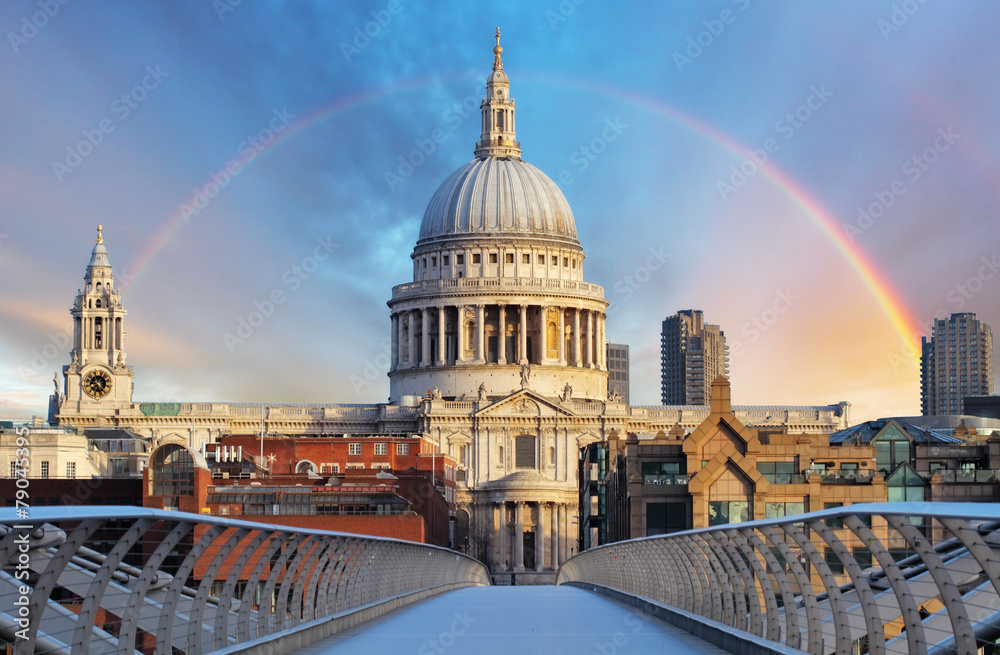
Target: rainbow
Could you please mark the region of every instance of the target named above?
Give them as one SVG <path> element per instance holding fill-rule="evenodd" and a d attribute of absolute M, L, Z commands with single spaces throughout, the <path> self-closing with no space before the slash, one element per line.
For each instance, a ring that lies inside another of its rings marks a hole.
<path fill-rule="evenodd" d="M 862 248 L 851 240 L 838 221 L 807 189 L 779 167 L 769 161 L 759 166 L 758 173 L 798 207 L 834 247 L 855 272 L 874 298 L 914 362 L 918 363 L 921 349 L 919 339 L 921 332 L 918 321 L 885 273 L 879 269 Z M 596 85 L 588 80 L 534 76 L 529 73 L 519 77 L 524 81 L 569 88 L 612 98 L 645 109 L 706 139 L 741 162 L 751 147 L 740 143 L 721 131 L 690 116 L 665 103 L 614 87 Z M 242 167 L 249 166 L 256 160 L 298 135 L 341 114 L 369 105 L 388 97 L 452 81 L 436 77 L 412 80 L 407 83 L 374 89 L 336 102 L 311 113 L 286 127 L 262 150 L 254 156 L 237 159 Z M 187 222 L 182 207 L 191 205 L 195 198 L 193 193 L 163 224 L 150 240 L 132 268 L 135 272 L 134 280 L 142 276 L 161 251 Z M 452 80 L 463 84 L 469 81 L 466 76 Z"/>
<path fill-rule="evenodd" d="M 913 361 L 919 364 L 921 350 L 919 321 L 884 272 L 879 269 L 864 250 L 852 241 L 835 216 L 825 208 L 806 188 L 769 160 L 758 167 L 758 173 L 803 211 L 804 215 L 815 225 L 856 273 L 878 304 Z M 617 88 L 596 85 L 586 80 L 535 78 L 536 82 L 573 88 L 594 94 L 610 97 L 642 108 L 664 118 L 708 140 L 740 161 L 746 159 L 751 146 L 740 143 L 721 131 L 664 103 Z"/>

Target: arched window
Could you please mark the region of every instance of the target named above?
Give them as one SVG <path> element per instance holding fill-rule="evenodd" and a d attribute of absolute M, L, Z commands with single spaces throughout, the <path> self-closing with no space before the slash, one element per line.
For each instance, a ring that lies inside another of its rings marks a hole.
<path fill-rule="evenodd" d="M 515 468 L 536 468 L 535 447 L 535 437 L 530 435 L 520 435 L 515 438 Z"/>
<path fill-rule="evenodd" d="M 547 357 L 554 358 L 558 356 L 558 327 L 555 322 L 550 321 L 547 325 L 546 334 L 546 343 Z"/>
<path fill-rule="evenodd" d="M 318 475 L 318 470 L 315 464 L 307 460 L 303 460 L 298 463 L 296 467 L 296 473 L 303 474 L 303 473 L 307 474 L 311 472 Z"/>
<path fill-rule="evenodd" d="M 168 444 L 158 449 L 153 455 L 151 460 L 152 496 L 192 496 L 194 492 L 194 471 L 195 465 L 191 453 L 185 448 L 177 444 Z"/>

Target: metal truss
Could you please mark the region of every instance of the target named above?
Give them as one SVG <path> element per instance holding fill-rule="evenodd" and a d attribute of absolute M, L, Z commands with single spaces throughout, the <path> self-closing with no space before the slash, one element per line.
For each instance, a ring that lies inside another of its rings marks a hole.
<path fill-rule="evenodd" d="M 603 585 L 711 619 L 734 631 L 741 631 L 815 655 L 827 653 L 974 653 L 1000 638 L 1000 507 L 992 504 L 960 503 L 881 503 L 856 505 L 795 516 L 731 524 L 609 544 L 580 553 L 561 565 L 556 584 L 572 582 Z"/>
<path fill-rule="evenodd" d="M 0 643 L 11 643 L 15 653 L 109 654 L 113 653 L 200 654 L 261 641 L 319 622 L 350 614 L 391 599 L 406 603 L 405 595 L 437 588 L 490 584 L 487 570 L 480 562 L 451 550 L 413 542 L 131 507 L 32 507 L 29 518 L 17 518 L 14 509 L 0 509 Z"/>

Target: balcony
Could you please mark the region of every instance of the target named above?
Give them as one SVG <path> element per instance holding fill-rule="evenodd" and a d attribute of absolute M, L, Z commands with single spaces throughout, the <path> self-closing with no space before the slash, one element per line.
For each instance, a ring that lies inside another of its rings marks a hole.
<path fill-rule="evenodd" d="M 398 285 L 393 288 L 392 299 L 397 300 L 430 294 L 441 295 L 460 295 L 479 293 L 494 293 L 502 291 L 567 295 L 600 300 L 604 300 L 604 290 L 602 286 L 581 281 L 526 277 L 479 278 L 471 277 L 426 280 Z"/>
<path fill-rule="evenodd" d="M 670 485 L 684 485 L 688 484 L 690 475 L 684 474 L 662 474 L 656 475 L 648 474 L 643 476 L 643 484 Z"/>

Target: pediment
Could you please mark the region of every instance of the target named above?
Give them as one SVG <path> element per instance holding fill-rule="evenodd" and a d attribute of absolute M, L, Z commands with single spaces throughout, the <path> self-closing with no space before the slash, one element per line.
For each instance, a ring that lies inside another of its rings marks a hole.
<path fill-rule="evenodd" d="M 471 436 L 469 433 L 461 431 L 457 431 L 445 436 L 447 443 L 452 444 L 470 444 L 472 440 Z"/>
<path fill-rule="evenodd" d="M 899 441 L 904 440 L 912 442 L 912 438 L 910 436 L 895 419 L 892 419 L 871 440 L 873 444 L 881 440 L 890 441 Z"/>
<path fill-rule="evenodd" d="M 524 389 L 497 401 L 475 413 L 475 417 L 511 417 L 520 418 L 543 417 L 572 417 L 576 415 L 557 404 L 531 391 Z"/>

